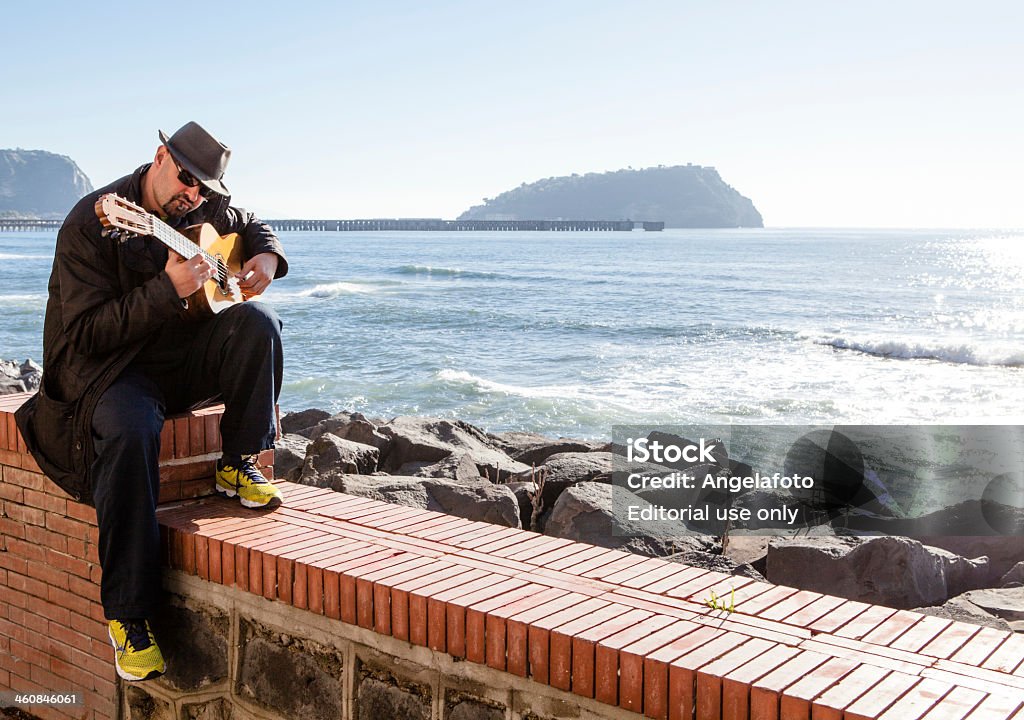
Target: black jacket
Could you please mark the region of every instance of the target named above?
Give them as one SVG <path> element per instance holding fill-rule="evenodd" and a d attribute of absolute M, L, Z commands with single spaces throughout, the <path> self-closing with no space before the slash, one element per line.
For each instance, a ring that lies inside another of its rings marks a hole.
<path fill-rule="evenodd" d="M 182 304 L 164 268 L 167 257 L 166 246 L 150 236 L 122 242 L 104 235 L 94 207 L 98 196 L 112 192 L 141 206 L 142 178 L 150 165 L 145 165 L 125 177 L 80 199 L 59 230 L 49 284 L 43 336 L 43 377 L 39 392 L 23 405 L 15 415 L 26 444 L 43 471 L 76 500 L 91 504 L 90 470 L 94 457 L 91 429 L 93 411 L 100 396 L 151 339 L 170 325 L 184 322 Z M 287 274 L 287 262 L 280 242 L 270 228 L 245 211 L 231 206 L 229 197 L 213 196 L 177 223 L 179 229 L 196 223 L 210 222 L 221 235 L 234 232 L 242 236 L 246 258 L 265 252 L 275 252 L 280 258 L 275 278 Z"/>

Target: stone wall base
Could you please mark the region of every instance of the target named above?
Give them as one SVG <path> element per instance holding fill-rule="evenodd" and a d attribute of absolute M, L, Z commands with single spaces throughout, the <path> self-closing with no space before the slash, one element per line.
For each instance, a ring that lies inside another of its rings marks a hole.
<path fill-rule="evenodd" d="M 398 718 L 413 720 L 586 720 L 639 718 L 637 714 L 471 662 L 453 660 L 451 656 L 277 602 L 169 569 L 164 576 L 169 599 L 154 627 L 168 663 L 168 674 L 159 680 L 142 683 L 122 683 L 121 703 L 122 717 L 132 720 L 281 720 L 299 718 L 306 720 L 380 720 Z"/>

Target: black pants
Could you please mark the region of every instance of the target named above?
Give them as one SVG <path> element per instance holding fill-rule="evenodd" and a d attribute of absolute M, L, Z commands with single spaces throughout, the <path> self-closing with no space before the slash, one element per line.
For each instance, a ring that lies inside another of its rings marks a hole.
<path fill-rule="evenodd" d="M 159 531 L 155 513 L 159 492 L 160 433 L 166 415 L 181 412 L 204 400 L 220 399 L 226 405 L 220 426 L 225 454 L 248 455 L 272 447 L 275 435 L 275 404 L 280 392 L 282 373 L 281 321 L 269 306 L 255 302 L 236 305 L 203 322 L 175 326 L 147 348 L 115 381 L 101 397 L 94 414 L 92 429 L 97 457 L 92 469 L 93 493 L 99 528 L 99 557 L 102 569 L 101 599 L 107 619 L 151 618 L 160 598 Z"/>

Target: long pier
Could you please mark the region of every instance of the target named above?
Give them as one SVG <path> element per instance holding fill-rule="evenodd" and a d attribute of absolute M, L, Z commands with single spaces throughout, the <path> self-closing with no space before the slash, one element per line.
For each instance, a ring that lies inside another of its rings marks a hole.
<path fill-rule="evenodd" d="M 471 220 L 412 219 L 369 219 L 333 220 L 311 219 L 273 219 L 264 221 L 276 231 L 359 231 L 363 232 L 384 231 L 552 231 L 556 232 L 591 231 L 631 231 L 638 227 L 646 231 L 660 231 L 664 229 L 664 222 L 637 222 L 629 220 Z M 58 230 L 63 220 L 21 219 L 0 219 L 0 232 L 51 230 Z"/>
<path fill-rule="evenodd" d="M 0 232 L 25 231 L 48 230 L 55 230 L 59 229 L 64 220 L 23 219 L 16 219 L 0 218 Z"/>
<path fill-rule="evenodd" d="M 314 219 L 275 219 L 263 221 L 278 231 L 443 231 L 631 231 L 638 225 L 648 231 L 659 231 L 664 229 L 664 222 L 646 222 L 638 223 L 631 220 L 610 221 L 606 220 L 471 220 L 405 219 L 391 219 L 320 220 Z"/>

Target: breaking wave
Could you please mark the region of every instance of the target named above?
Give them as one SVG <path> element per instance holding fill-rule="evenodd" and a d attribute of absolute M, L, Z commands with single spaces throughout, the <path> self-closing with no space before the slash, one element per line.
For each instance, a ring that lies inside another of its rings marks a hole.
<path fill-rule="evenodd" d="M 1024 367 L 1024 351 L 995 348 L 985 349 L 967 344 L 955 345 L 930 345 L 919 343 L 894 340 L 870 340 L 862 341 L 849 338 L 834 338 L 823 338 L 816 343 L 840 350 L 849 350 L 874 356 L 895 359 L 925 359 L 957 364 L 986 366 Z"/>
<path fill-rule="evenodd" d="M 465 270 L 458 268 L 440 267 L 436 267 L 421 265 L 403 265 L 396 269 L 396 274 L 407 275 L 426 275 L 444 277 L 475 279 L 496 279 L 506 277 L 499 273 L 493 272 Z"/>
<path fill-rule="evenodd" d="M 436 378 L 443 382 L 458 385 L 467 385 L 477 392 L 486 393 L 492 393 L 531 398 L 568 398 L 577 397 L 582 389 L 577 386 L 544 386 L 528 387 L 501 383 L 489 380 L 465 371 L 444 369 L 437 372 Z"/>

